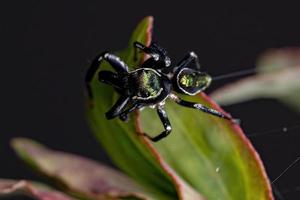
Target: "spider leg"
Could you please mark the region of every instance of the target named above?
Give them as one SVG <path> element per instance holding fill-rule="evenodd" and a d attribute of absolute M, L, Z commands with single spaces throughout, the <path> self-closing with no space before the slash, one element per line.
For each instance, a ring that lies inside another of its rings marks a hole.
<path fill-rule="evenodd" d="M 137 41 L 133 43 L 134 49 L 134 58 L 136 62 L 137 58 L 137 51 L 138 49 L 145 53 L 149 55 L 154 59 L 152 60 L 158 61 L 160 56 L 157 52 L 157 48 L 158 48 L 156 44 L 155 43 L 151 43 L 150 47 L 148 47 L 139 42 L 138 43 Z"/>
<path fill-rule="evenodd" d="M 141 104 L 137 104 L 133 103 L 132 105 L 121 113 L 120 112 L 119 117 L 122 121 L 126 121 L 128 120 L 128 116 L 130 113 L 135 111 L 143 107 L 145 105 Z"/>
<path fill-rule="evenodd" d="M 93 98 L 93 95 L 91 90 L 91 86 L 90 84 L 95 74 L 98 70 L 102 61 L 105 60 L 115 69 L 118 74 L 127 74 L 128 72 L 128 66 L 118 57 L 114 55 L 107 52 L 103 52 L 105 53 L 102 53 L 94 59 L 91 65 L 86 74 L 85 78 L 85 82 L 88 94 L 91 99 Z"/>
<path fill-rule="evenodd" d="M 147 47 L 141 43 L 136 41 L 133 43 L 134 49 L 134 61 L 137 61 L 137 51 L 138 49 L 142 51 L 147 54 L 152 55 L 155 53 L 151 48 Z"/>
<path fill-rule="evenodd" d="M 193 52 L 194 51 L 190 52 L 187 54 L 185 56 L 177 65 L 178 68 L 184 68 L 188 66 L 191 62 L 195 62 L 196 68 L 196 70 L 200 70 L 200 65 L 199 60 L 197 55 Z"/>
<path fill-rule="evenodd" d="M 157 60 L 153 57 L 151 57 L 149 58 L 140 65 L 140 68 L 149 68 L 158 69 L 156 68 L 155 67 L 156 63 L 157 65 Z"/>
<path fill-rule="evenodd" d="M 171 94 L 170 97 L 173 100 L 178 104 L 187 107 L 197 109 L 209 114 L 222 118 L 232 121 L 235 123 L 236 120 L 229 116 L 224 114 L 224 113 L 218 111 L 211 108 L 209 108 L 201 104 L 193 102 L 191 102 L 183 100 L 174 94 Z"/>
<path fill-rule="evenodd" d="M 119 90 L 122 89 L 122 84 L 117 74 L 110 71 L 102 70 L 104 71 L 100 71 L 98 75 L 99 81 L 109 85 L 112 85 L 114 88 Z"/>
<path fill-rule="evenodd" d="M 116 103 L 113 106 L 109 111 L 105 113 L 106 118 L 108 119 L 112 119 L 120 115 L 121 112 L 122 114 L 122 111 L 127 105 L 130 99 L 129 97 L 124 96 L 120 96 Z"/>
<path fill-rule="evenodd" d="M 137 50 L 140 49 L 141 51 L 145 51 L 145 48 L 148 48 L 139 42 L 135 41 L 133 44 L 134 48 L 134 61 L 137 61 Z"/>
<path fill-rule="evenodd" d="M 149 68 L 158 69 L 165 68 L 164 64 L 159 63 L 160 57 L 161 55 L 157 52 L 164 51 L 164 50 L 155 43 L 151 43 L 150 47 L 147 47 L 140 43 L 136 41 L 133 45 L 134 45 L 134 58 L 136 62 L 137 56 L 137 49 L 139 49 L 145 53 L 151 56 L 151 57 L 146 60 L 141 64 L 140 68 Z M 162 52 L 165 53 L 167 52 Z"/>
<path fill-rule="evenodd" d="M 164 107 L 159 106 L 157 109 L 157 112 L 161 121 L 163 125 L 165 130 L 158 135 L 153 137 L 150 136 L 145 133 L 144 134 L 145 136 L 151 140 L 151 141 L 156 142 L 164 138 L 170 134 L 172 129 L 171 125 L 168 118 L 167 114 L 163 108 Z"/>

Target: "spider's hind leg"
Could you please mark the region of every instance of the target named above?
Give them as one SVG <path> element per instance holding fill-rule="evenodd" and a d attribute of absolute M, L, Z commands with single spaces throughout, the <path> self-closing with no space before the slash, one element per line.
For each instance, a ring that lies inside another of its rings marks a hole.
<path fill-rule="evenodd" d="M 118 74 L 127 74 L 128 72 L 128 66 L 118 57 L 114 55 L 107 52 L 103 52 L 105 53 L 102 53 L 94 59 L 91 65 L 86 74 L 85 79 L 86 88 L 88 93 L 89 98 L 91 99 L 93 98 L 93 94 L 91 88 L 91 82 L 93 78 L 97 72 L 99 68 L 102 61 L 105 60 L 113 67 Z"/>
<path fill-rule="evenodd" d="M 140 109 L 141 108 L 145 106 L 142 104 L 137 104 L 136 102 L 132 102 L 131 106 L 130 106 L 125 110 L 121 113 L 120 112 L 119 118 L 123 121 L 128 121 L 129 117 L 128 115 L 133 112 Z"/>
<path fill-rule="evenodd" d="M 122 113 L 124 108 L 128 105 L 130 98 L 125 96 L 120 96 L 116 103 L 113 106 L 109 111 L 105 113 L 106 118 L 108 119 L 112 119 L 119 116 Z"/>
<path fill-rule="evenodd" d="M 120 79 L 117 74 L 110 71 L 108 71 L 102 70 L 104 71 L 100 71 L 98 75 L 99 77 L 99 81 L 109 85 L 113 86 L 116 91 L 121 95 L 117 101 L 114 105 L 106 114 L 106 118 L 108 119 L 112 119 L 118 116 L 119 116 L 121 120 L 126 121 L 126 118 L 122 117 L 123 116 L 122 113 L 123 113 L 127 110 L 124 111 L 124 110 L 127 106 L 129 103 L 129 97 L 126 97 L 126 94 L 124 94 L 124 90 L 122 81 Z"/>
<path fill-rule="evenodd" d="M 150 136 L 145 133 L 144 132 L 144 136 L 145 136 L 151 140 L 151 141 L 156 142 L 168 136 L 171 132 L 172 128 L 169 120 L 167 115 L 165 111 L 162 107 L 158 107 L 157 110 L 157 112 L 161 121 L 163 125 L 165 130 L 158 135 L 153 137 Z"/>
<path fill-rule="evenodd" d="M 119 75 L 110 71 L 109 71 L 104 70 L 99 72 L 98 77 L 99 81 L 112 86 L 117 90 L 120 90 L 122 88 L 122 84 L 118 76 Z"/>

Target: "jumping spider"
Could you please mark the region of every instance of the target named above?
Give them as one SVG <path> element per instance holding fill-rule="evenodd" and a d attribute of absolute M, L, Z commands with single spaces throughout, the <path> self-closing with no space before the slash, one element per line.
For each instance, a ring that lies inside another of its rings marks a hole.
<path fill-rule="evenodd" d="M 159 117 L 163 125 L 165 130 L 158 135 L 154 137 L 144 134 L 150 139 L 155 142 L 165 137 L 171 132 L 172 128 L 164 108 L 165 100 L 168 98 L 183 106 L 200 110 L 218 117 L 223 118 L 228 120 L 232 120 L 232 118 L 216 110 L 206 107 L 201 104 L 183 100 L 173 92 L 189 95 L 195 95 L 204 90 L 211 84 L 211 77 L 207 74 L 200 71 L 200 66 L 197 55 L 193 52 L 189 52 L 177 65 L 171 66 L 171 61 L 164 49 L 155 43 L 153 43 L 148 47 L 138 42 L 134 42 L 135 54 L 135 58 L 138 49 L 150 56 L 146 61 L 141 64 L 139 68 L 129 71 L 128 67 L 120 58 L 115 55 L 105 52 L 101 54 L 92 62 L 91 66 L 88 70 L 85 78 L 87 90 L 91 100 L 93 96 L 90 86 L 91 81 L 100 66 L 101 62 L 105 60 L 114 68 L 115 72 L 103 70 L 98 73 L 99 81 L 112 86 L 120 96 L 118 100 L 109 111 L 105 113 L 107 119 L 112 119 L 118 117 L 123 121 L 127 120 L 128 114 L 132 112 L 147 106 L 156 109 Z M 190 64 L 194 62 L 194 66 Z"/>

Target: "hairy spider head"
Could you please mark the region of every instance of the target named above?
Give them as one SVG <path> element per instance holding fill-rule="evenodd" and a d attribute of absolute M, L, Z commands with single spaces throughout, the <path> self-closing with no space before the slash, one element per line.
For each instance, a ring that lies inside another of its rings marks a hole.
<path fill-rule="evenodd" d="M 175 77 L 177 86 L 180 92 L 190 95 L 194 95 L 204 90 L 210 85 L 211 81 L 211 76 L 205 73 L 197 71 L 193 69 L 188 68 L 184 68 L 180 70 Z"/>

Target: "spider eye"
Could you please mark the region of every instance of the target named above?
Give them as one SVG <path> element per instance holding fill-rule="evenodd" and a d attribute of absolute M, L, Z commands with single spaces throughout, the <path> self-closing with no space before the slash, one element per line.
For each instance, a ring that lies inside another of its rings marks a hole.
<path fill-rule="evenodd" d="M 190 95 L 194 95 L 204 90 L 209 86 L 211 82 L 211 78 L 208 74 L 199 72 L 192 69 L 184 69 L 180 71 L 177 76 L 177 84 L 180 90 L 184 93 Z"/>
<path fill-rule="evenodd" d="M 158 61 L 160 57 L 158 54 L 152 54 L 152 58 L 153 57 L 155 61 Z"/>
<path fill-rule="evenodd" d="M 168 67 L 171 65 L 171 61 L 169 57 L 165 57 L 165 66 Z"/>

